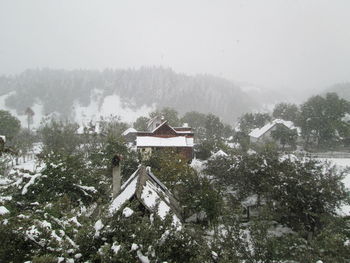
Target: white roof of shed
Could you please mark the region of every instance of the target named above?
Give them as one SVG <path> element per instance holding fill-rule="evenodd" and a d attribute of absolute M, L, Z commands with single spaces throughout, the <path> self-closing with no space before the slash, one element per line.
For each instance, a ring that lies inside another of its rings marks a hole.
<path fill-rule="evenodd" d="M 136 143 L 137 147 L 193 147 L 194 141 L 193 143 L 193 138 L 188 138 L 184 136 L 171 137 L 167 138 L 162 137 L 146 136 L 138 136 L 136 139 Z"/>

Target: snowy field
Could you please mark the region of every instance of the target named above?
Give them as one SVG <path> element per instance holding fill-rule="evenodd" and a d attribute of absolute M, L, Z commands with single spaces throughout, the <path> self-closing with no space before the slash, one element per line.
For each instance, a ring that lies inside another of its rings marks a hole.
<path fill-rule="evenodd" d="M 328 161 L 335 165 L 340 169 L 343 169 L 347 167 L 347 166 L 350 167 L 350 158 L 318 158 L 318 160 L 324 161 Z M 347 174 L 343 181 L 344 184 L 347 189 L 348 187 L 348 191 L 350 191 L 350 173 L 348 174 Z M 350 206 L 348 205 L 344 205 L 341 209 L 341 214 L 346 215 L 350 215 Z"/>

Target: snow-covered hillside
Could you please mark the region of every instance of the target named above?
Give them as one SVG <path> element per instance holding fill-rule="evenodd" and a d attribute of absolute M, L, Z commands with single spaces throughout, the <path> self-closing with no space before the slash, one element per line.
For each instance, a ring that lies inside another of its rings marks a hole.
<path fill-rule="evenodd" d="M 239 86 L 228 80 L 208 75 L 197 75 L 193 76 L 177 73 L 170 69 L 151 67 L 145 67 L 139 69 L 94 71 L 90 70 L 53 70 L 49 69 L 37 70 L 28 70 L 18 75 L 5 77 L 0 75 L 0 95 L 6 95 L 3 99 L 7 107 L 14 109 L 19 113 L 24 112 L 27 107 L 34 107 L 35 103 L 42 104 L 44 114 L 58 113 L 67 118 L 72 119 L 77 112 L 79 117 L 83 107 L 86 112 L 94 111 L 94 113 L 82 113 L 88 115 L 99 115 L 96 111 L 96 106 L 103 115 L 113 113 L 121 116 L 127 121 L 135 119 L 135 115 L 143 114 L 150 109 L 156 106 L 160 109 L 164 107 L 172 107 L 181 114 L 191 111 L 196 111 L 204 113 L 212 113 L 220 117 L 227 122 L 231 122 L 245 112 L 259 109 L 261 105 L 259 101 L 251 99 L 249 95 L 241 90 Z"/>
<path fill-rule="evenodd" d="M 151 107 L 144 105 L 142 107 L 134 109 L 123 104 L 120 97 L 116 94 L 111 95 L 104 97 L 102 95 L 102 91 L 96 89 L 92 91 L 90 102 L 89 106 L 83 106 L 76 102 L 74 106 L 74 119 L 77 123 L 82 124 L 89 122 L 91 120 L 96 121 L 103 117 L 107 117 L 112 115 L 116 115 L 120 117 L 122 121 L 129 123 L 134 122 L 138 117 L 143 116 L 147 116 L 151 111 L 155 110 L 155 104 Z"/>
<path fill-rule="evenodd" d="M 72 113 L 72 120 L 76 122 L 80 125 L 86 124 L 90 121 L 97 121 L 103 117 L 114 116 L 116 115 L 120 117 L 122 122 L 133 123 L 139 116 L 147 116 L 149 112 L 155 110 L 155 104 L 151 107 L 144 105 L 138 108 L 132 108 L 122 103 L 120 96 L 115 94 L 104 97 L 102 95 L 102 91 L 96 89 L 92 91 L 90 102 L 88 106 L 83 106 L 77 101 L 74 102 Z M 50 116 L 60 116 L 59 113 L 46 114 L 43 107 L 43 104 L 39 101 L 34 104 L 31 108 L 34 112 L 32 127 L 36 128 L 39 127 L 42 120 Z M 5 102 L 7 98 L 16 92 L 10 92 L 10 93 L 0 96 L 0 109 L 8 111 L 19 119 L 23 127 L 27 127 L 27 116 L 23 112 L 19 112 L 11 108 L 7 107 Z"/>
<path fill-rule="evenodd" d="M 15 93 L 16 92 L 10 92 L 10 93 L 0 96 L 0 110 L 4 110 L 8 111 L 13 115 L 17 117 L 20 120 L 23 127 L 27 127 L 27 116 L 23 114 L 18 114 L 16 110 L 8 107 L 6 106 L 5 102 L 7 98 Z M 36 103 L 30 108 L 34 111 L 35 115 L 33 117 L 33 122 L 32 126 L 35 127 L 39 127 L 41 121 L 44 116 L 43 111 L 43 107 L 41 103 Z"/>

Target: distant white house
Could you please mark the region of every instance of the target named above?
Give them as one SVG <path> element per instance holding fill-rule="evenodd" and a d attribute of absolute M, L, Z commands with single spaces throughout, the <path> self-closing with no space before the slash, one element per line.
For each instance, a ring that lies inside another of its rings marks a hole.
<path fill-rule="evenodd" d="M 291 130 L 296 130 L 298 135 L 299 136 L 301 132 L 299 127 L 296 127 L 292 121 L 287 121 L 280 119 L 276 119 L 271 122 L 260 128 L 257 128 L 253 130 L 249 133 L 251 143 L 265 143 L 269 141 L 274 141 L 273 137 L 272 136 L 272 132 L 276 130 L 278 126 L 282 125 Z"/>

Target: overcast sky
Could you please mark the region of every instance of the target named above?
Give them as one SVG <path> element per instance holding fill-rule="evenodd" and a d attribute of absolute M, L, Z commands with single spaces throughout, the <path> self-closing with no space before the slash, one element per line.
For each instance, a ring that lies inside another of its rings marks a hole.
<path fill-rule="evenodd" d="M 255 0 L 213 0 L 209 1 L 201 0 L 141 0 L 137 1 L 131 0 L 79 0 L 0 0 L 0 74 L 9 74 L 18 73 L 28 68 L 40 68 L 44 67 L 73 69 L 136 68 L 146 65 L 166 66 L 187 74 L 208 73 L 233 80 L 253 83 L 265 86 L 288 89 L 301 89 L 323 87 L 336 83 L 350 80 L 350 1 L 332 0 Z"/>

